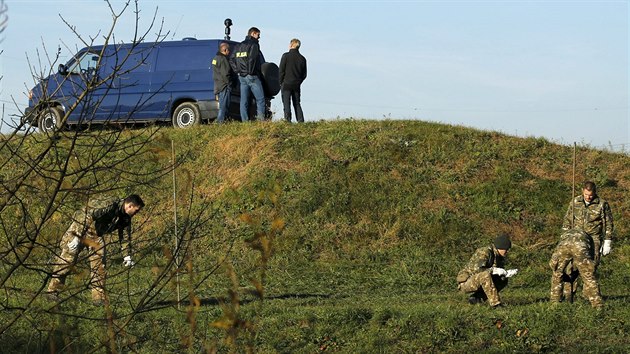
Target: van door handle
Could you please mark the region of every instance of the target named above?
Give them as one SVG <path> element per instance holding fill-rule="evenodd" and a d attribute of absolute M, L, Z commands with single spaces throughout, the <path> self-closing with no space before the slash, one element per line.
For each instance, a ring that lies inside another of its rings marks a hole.
<path fill-rule="evenodd" d="M 190 74 L 185 74 L 184 77 L 185 75 L 185 80 L 188 81 L 190 77 Z"/>

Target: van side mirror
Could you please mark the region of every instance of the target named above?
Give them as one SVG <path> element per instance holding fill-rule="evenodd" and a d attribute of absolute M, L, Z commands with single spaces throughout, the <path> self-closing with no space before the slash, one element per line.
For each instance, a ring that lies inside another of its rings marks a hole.
<path fill-rule="evenodd" d="M 60 75 L 64 75 L 64 76 L 68 74 L 68 70 L 67 66 L 63 64 L 59 64 L 58 68 L 58 72 Z"/>

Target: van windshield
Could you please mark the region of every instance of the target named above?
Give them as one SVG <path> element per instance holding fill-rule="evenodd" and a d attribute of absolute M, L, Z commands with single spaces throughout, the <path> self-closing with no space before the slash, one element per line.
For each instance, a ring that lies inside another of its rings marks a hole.
<path fill-rule="evenodd" d="M 85 72 L 91 71 L 96 69 L 96 66 L 99 61 L 99 56 L 97 53 L 85 52 L 79 56 L 79 59 L 74 61 L 69 64 L 69 72 L 75 74 L 79 74 Z"/>

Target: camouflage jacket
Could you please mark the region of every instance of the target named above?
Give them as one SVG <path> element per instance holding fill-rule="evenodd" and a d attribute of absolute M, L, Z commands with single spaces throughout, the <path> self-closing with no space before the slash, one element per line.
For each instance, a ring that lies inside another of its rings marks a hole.
<path fill-rule="evenodd" d="M 600 239 L 613 239 L 614 227 L 612 213 L 609 204 L 604 200 L 596 196 L 587 206 L 582 195 L 575 197 L 569 206 L 565 215 L 562 230 L 567 231 L 572 228 L 571 222 L 573 217 L 574 223 L 573 227 L 577 229 L 585 232 L 594 239 L 596 235 Z"/>
<path fill-rule="evenodd" d="M 593 249 L 591 237 L 581 230 L 576 229 L 572 229 L 563 233 L 553 253 L 549 264 L 552 270 L 556 271 L 560 263 L 567 260 L 574 259 L 578 253 L 584 257 L 592 260 L 593 256 L 592 249 Z M 565 261 L 562 267 L 567 266 Z M 560 270 L 564 271 L 564 268 Z"/>
<path fill-rule="evenodd" d="M 465 267 L 457 274 L 457 282 L 460 283 L 464 282 L 471 276 L 480 272 L 489 271 L 493 267 L 497 267 L 504 268 L 505 264 L 505 257 L 501 256 L 493 245 L 478 248 L 474 253 Z"/>
<path fill-rule="evenodd" d="M 88 203 L 87 212 L 93 219 L 97 235 L 102 236 L 117 230 L 122 251 L 124 255 L 131 255 L 131 216 L 125 213 L 123 199 L 114 197 L 92 200 Z"/>

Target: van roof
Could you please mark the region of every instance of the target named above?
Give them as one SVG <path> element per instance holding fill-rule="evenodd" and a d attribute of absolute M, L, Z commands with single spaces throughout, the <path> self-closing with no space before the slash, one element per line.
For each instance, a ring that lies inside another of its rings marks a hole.
<path fill-rule="evenodd" d="M 209 45 L 216 43 L 226 42 L 232 44 L 239 43 L 231 40 L 219 39 L 197 39 L 193 37 L 186 37 L 180 40 L 176 40 L 155 42 L 142 42 L 134 44 L 138 48 L 145 48 L 155 46 L 163 47 L 174 46 L 178 46 L 183 44 L 188 45 L 200 46 Z M 84 47 L 78 53 L 86 51 L 89 49 L 99 51 L 105 46 L 103 45 L 93 45 L 95 46 Z M 130 41 L 129 43 L 125 43 L 107 44 L 108 47 L 116 46 L 121 47 L 129 47 L 133 45 Z"/>

